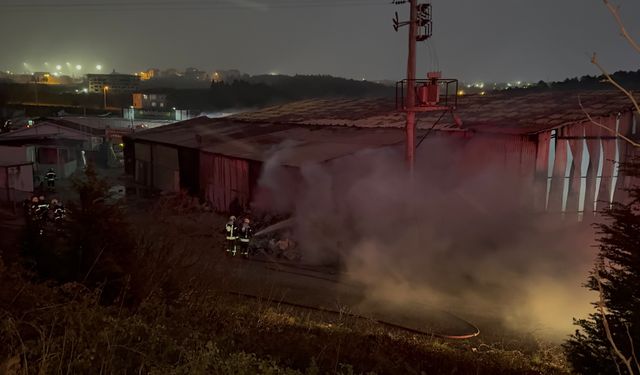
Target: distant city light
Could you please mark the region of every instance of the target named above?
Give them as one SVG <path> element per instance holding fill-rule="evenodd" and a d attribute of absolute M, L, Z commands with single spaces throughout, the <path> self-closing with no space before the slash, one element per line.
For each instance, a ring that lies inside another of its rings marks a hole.
<path fill-rule="evenodd" d="M 517 81 L 516 83 L 519 87 L 522 83 L 521 81 Z"/>
<path fill-rule="evenodd" d="M 102 70 L 102 65 L 97 65 L 96 68 L 99 72 L 100 71 Z"/>
<path fill-rule="evenodd" d="M 88 93 L 88 88 L 84 88 L 82 91 L 85 93 Z"/>
<path fill-rule="evenodd" d="M 483 96 L 487 93 L 484 91 L 483 91 L 479 93 L 481 94 L 479 95 Z"/>
<path fill-rule="evenodd" d="M 464 90 L 460 90 L 457 92 L 458 96 L 463 96 L 465 94 Z"/>
<path fill-rule="evenodd" d="M 76 70 L 81 70 L 82 68 L 82 66 L 80 65 L 76 65 Z"/>

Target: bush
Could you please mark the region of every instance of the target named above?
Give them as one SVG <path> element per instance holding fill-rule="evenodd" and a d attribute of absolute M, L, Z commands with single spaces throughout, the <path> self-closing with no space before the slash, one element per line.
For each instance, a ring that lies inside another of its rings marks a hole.
<path fill-rule="evenodd" d="M 640 373 L 640 366 L 637 360 L 640 356 L 640 186 L 629 190 L 631 201 L 625 204 L 617 203 L 603 213 L 608 222 L 597 225 L 599 232 L 599 254 L 595 268 L 588 280 L 586 287 L 600 294 L 601 301 L 594 304 L 598 312 L 590 314 L 588 318 L 576 320 L 575 324 L 580 327 L 565 345 L 568 358 L 577 372 L 587 374 Z M 640 175 L 640 165 L 627 166 L 627 174 Z M 635 363 L 631 372 L 616 350 L 628 360 Z M 611 335 L 611 340 L 607 334 L 607 329 Z"/>

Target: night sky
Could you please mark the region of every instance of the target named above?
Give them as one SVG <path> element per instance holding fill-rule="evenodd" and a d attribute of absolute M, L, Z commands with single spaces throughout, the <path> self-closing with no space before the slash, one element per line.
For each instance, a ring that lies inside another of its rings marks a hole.
<path fill-rule="evenodd" d="M 402 19 L 407 17 L 408 5 L 391 5 L 389 0 L 104 0 L 0 0 L 0 69 L 23 72 L 23 62 L 28 62 L 31 70 L 45 70 L 44 61 L 51 66 L 68 63 L 82 65 L 84 74 L 94 70 L 98 63 L 107 71 L 131 72 L 153 67 L 182 69 L 191 66 L 207 70 L 236 68 L 248 73 L 324 74 L 372 80 L 401 78 L 406 68 L 406 28 L 395 34 L 390 23 L 396 9 Z M 590 54 L 595 51 L 609 70 L 637 70 L 640 57 L 623 40 L 612 17 L 601 0 L 433 0 L 434 39 L 420 45 L 419 72 L 439 67 L 445 75 L 469 81 L 523 81 L 554 80 L 598 72 L 589 62 Z M 631 33 L 640 36 L 640 2 L 636 0 L 616 0 L 622 7 L 623 16 Z"/>

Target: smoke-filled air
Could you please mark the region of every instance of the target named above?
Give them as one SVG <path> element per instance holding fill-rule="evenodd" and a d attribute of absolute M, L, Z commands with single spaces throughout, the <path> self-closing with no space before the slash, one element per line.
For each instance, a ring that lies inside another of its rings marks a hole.
<path fill-rule="evenodd" d="M 513 173 L 506 173 L 500 160 L 477 167 L 472 163 L 473 151 L 462 154 L 463 142 L 433 138 L 424 142 L 418 150 L 417 168 L 412 179 L 408 178 L 401 148 L 389 148 L 367 151 L 322 165 L 312 164 L 303 166 L 298 177 L 281 164 L 295 151 L 285 145 L 277 150 L 265 165 L 258 185 L 270 193 L 259 195 L 253 206 L 291 214 L 295 220 L 293 232 L 306 263 L 341 263 L 346 274 L 345 281 L 361 283 L 365 287 L 368 302 L 392 306 L 400 311 L 406 306 L 419 304 L 454 312 L 462 316 L 497 316 L 509 328 L 560 338 L 571 332 L 572 317 L 586 315 L 594 298 L 582 286 L 594 260 L 593 230 L 589 225 L 572 220 L 563 220 L 560 215 L 535 213 L 534 197 L 541 196 L 531 182 L 515 179 Z"/>

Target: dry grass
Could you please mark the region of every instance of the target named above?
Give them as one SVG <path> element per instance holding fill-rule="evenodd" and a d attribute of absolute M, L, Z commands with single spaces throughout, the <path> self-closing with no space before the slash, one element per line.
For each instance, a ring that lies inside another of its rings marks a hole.
<path fill-rule="evenodd" d="M 209 279 L 198 276 L 209 271 L 201 265 L 202 252 L 194 251 L 194 239 L 210 234 L 203 242 L 216 243 L 215 227 L 221 219 L 201 212 L 186 218 L 164 208 L 146 222 L 134 222 L 142 235 L 138 236 L 138 285 L 128 285 L 142 298 L 139 304 L 127 305 L 124 298 L 110 305 L 100 304 L 100 288 L 89 289 L 78 283 L 58 285 L 35 282 L 31 275 L 18 267 L 7 267 L 0 262 L 0 374 L 262 374 L 347 374 L 366 373 L 391 374 L 568 374 L 563 362 L 553 348 L 535 345 L 524 351 L 521 345 L 499 345 L 475 340 L 462 343 L 445 341 L 386 328 L 370 321 L 297 308 L 257 299 L 248 299 L 227 294 L 211 285 Z"/>

